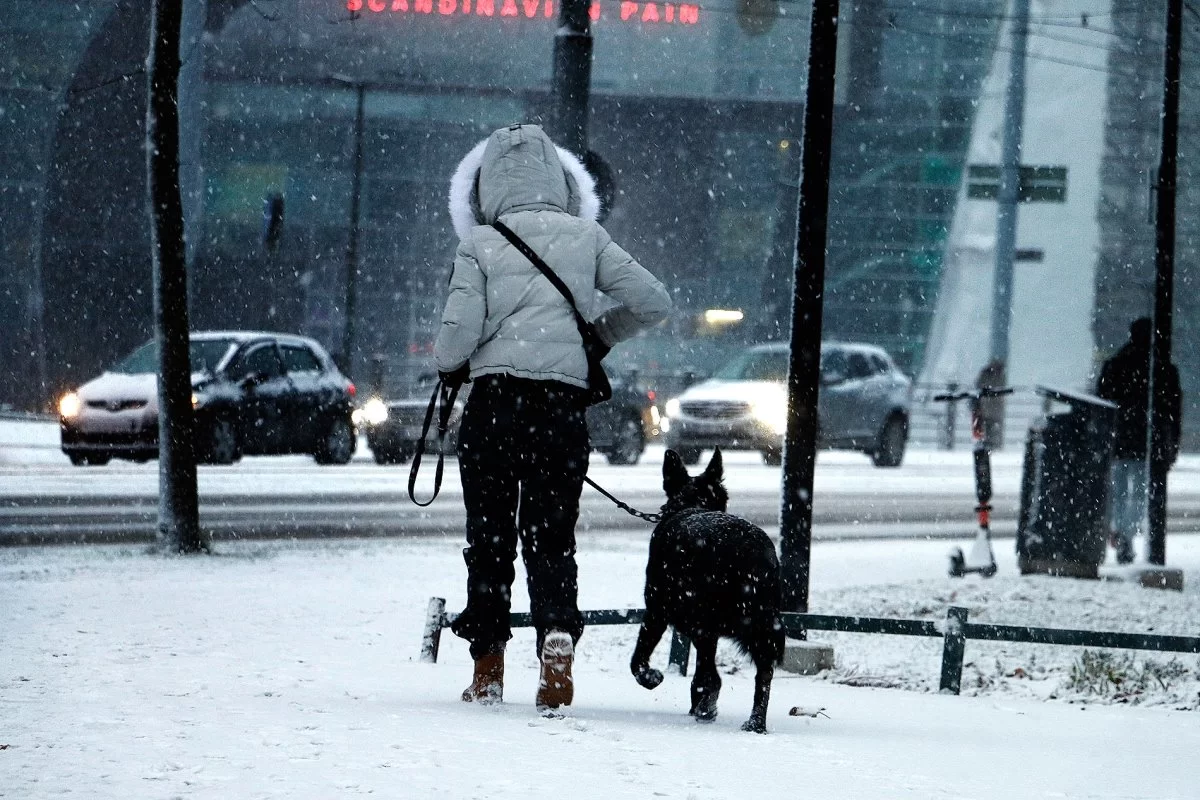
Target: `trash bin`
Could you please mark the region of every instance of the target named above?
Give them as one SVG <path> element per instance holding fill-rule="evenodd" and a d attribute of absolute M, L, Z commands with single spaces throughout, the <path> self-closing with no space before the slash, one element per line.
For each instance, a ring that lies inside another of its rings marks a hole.
<path fill-rule="evenodd" d="M 1106 555 L 1109 478 L 1116 405 L 1094 396 L 1040 386 L 1035 390 L 1050 403 L 1065 404 L 1068 410 L 1045 414 L 1030 427 L 1025 446 L 1017 536 L 1018 563 L 1021 574 L 1039 573 L 1095 579 Z"/>

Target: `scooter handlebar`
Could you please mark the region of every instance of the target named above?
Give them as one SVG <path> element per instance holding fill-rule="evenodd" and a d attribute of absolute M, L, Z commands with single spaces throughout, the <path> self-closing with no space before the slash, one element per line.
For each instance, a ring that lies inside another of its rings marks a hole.
<path fill-rule="evenodd" d="M 945 402 L 969 399 L 977 400 L 986 397 L 994 397 L 1012 394 L 1016 389 L 1012 387 L 1003 387 L 1001 388 L 983 388 L 976 391 L 966 391 L 954 393 L 944 393 L 933 395 L 932 400 L 936 402 Z"/>

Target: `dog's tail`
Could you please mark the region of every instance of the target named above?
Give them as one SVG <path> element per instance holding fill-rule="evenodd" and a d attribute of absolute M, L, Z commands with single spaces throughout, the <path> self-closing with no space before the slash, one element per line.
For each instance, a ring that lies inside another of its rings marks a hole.
<path fill-rule="evenodd" d="M 779 663 L 783 658 L 786 636 L 781 617 L 775 612 L 760 614 L 754 622 L 736 636 L 735 640 L 741 649 L 757 662 Z"/>

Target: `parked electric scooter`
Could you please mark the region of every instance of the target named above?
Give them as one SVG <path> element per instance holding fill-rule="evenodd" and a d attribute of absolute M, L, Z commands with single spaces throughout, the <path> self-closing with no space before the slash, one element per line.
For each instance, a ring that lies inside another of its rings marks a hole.
<path fill-rule="evenodd" d="M 949 576 L 961 577 L 971 573 L 977 573 L 986 578 L 996 574 L 997 566 L 991 544 L 990 533 L 990 519 L 992 490 L 990 446 L 986 439 L 980 404 L 982 398 L 1003 396 L 1013 393 L 1013 387 L 1001 387 L 934 395 L 933 400 L 937 402 L 953 402 L 964 399 L 970 401 L 973 448 L 975 486 L 977 503 L 975 510 L 979 527 L 968 557 L 960 547 L 955 547 L 950 554 Z"/>

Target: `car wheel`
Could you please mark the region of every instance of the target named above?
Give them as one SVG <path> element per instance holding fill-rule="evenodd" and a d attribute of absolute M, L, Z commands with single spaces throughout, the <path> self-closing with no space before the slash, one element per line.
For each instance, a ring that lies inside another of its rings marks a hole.
<path fill-rule="evenodd" d="M 92 453 L 88 454 L 78 453 L 70 453 L 69 458 L 73 466 L 103 466 L 109 463 L 111 456 L 103 453 Z"/>
<path fill-rule="evenodd" d="M 606 455 L 608 463 L 614 465 L 632 465 L 637 463 L 645 447 L 644 434 L 640 420 L 631 418 L 623 421 L 615 433 L 613 445 L 607 450 Z"/>
<path fill-rule="evenodd" d="M 226 419 L 218 418 L 209 423 L 200 447 L 198 461 L 208 464 L 227 465 L 234 463 L 241 458 L 241 446 L 237 432 L 232 422 Z"/>
<path fill-rule="evenodd" d="M 352 458 L 355 447 L 355 435 L 350 421 L 339 417 L 331 421 L 314 454 L 314 458 L 317 463 L 324 465 L 348 463 Z"/>
<path fill-rule="evenodd" d="M 762 450 L 762 458 L 765 465 L 770 466 L 781 466 L 783 458 L 783 452 L 781 448 L 772 447 Z"/>
<path fill-rule="evenodd" d="M 372 450 L 372 454 L 375 462 L 380 465 L 405 464 L 411 456 L 411 452 L 405 448 L 388 448 L 380 447 Z"/>
<path fill-rule="evenodd" d="M 680 447 L 676 451 L 685 465 L 692 466 L 699 463 L 702 452 L 700 448 L 690 447 Z"/>
<path fill-rule="evenodd" d="M 900 416 L 893 416 L 888 419 L 880 433 L 876 449 L 871 454 L 874 466 L 888 468 L 900 466 L 905 452 L 908 431 L 906 422 Z"/>

